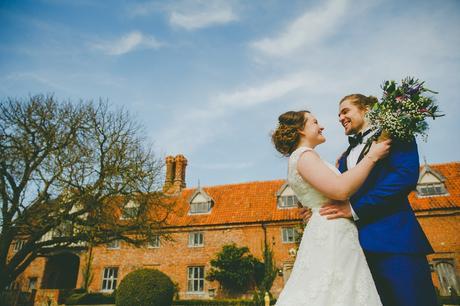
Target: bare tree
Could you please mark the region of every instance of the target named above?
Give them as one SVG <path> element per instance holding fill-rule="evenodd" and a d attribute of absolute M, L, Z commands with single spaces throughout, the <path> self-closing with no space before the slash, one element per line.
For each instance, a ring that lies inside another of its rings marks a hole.
<path fill-rule="evenodd" d="M 110 111 L 107 103 L 59 103 L 51 96 L 37 95 L 26 100 L 8 99 L 0 102 L 0 194 L 1 198 L 0 267 L 0 290 L 16 279 L 35 258 L 46 255 L 57 250 L 71 248 L 83 248 L 109 242 L 118 239 L 137 245 L 147 242 L 154 234 L 160 234 L 168 213 L 168 205 L 164 203 L 161 188 L 162 161 L 157 159 L 141 134 L 143 130 L 126 111 Z M 9 251 L 16 245 L 16 252 Z"/>

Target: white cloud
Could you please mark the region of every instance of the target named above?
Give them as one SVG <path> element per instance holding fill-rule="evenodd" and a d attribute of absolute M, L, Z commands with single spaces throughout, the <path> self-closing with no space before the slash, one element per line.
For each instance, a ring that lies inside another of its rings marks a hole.
<path fill-rule="evenodd" d="M 93 48 L 100 50 L 105 53 L 109 55 L 120 55 L 128 53 L 133 51 L 137 49 L 157 49 L 163 47 L 165 44 L 159 41 L 152 36 L 145 35 L 138 31 L 133 31 L 133 32 L 126 34 L 119 38 L 113 41 L 106 41 L 93 44 Z"/>
<path fill-rule="evenodd" d="M 337 28 L 341 23 L 342 17 L 346 14 L 348 6 L 348 0 L 330 0 L 321 6 L 309 10 L 288 25 L 278 36 L 270 38 L 266 38 L 256 41 L 251 44 L 253 48 L 265 54 L 272 56 L 285 56 L 290 54 L 299 49 L 317 44 L 335 32 Z"/>
<path fill-rule="evenodd" d="M 150 1 L 137 4 L 130 6 L 129 10 L 129 14 L 134 17 L 139 16 L 148 16 L 156 12 L 163 12 L 167 14 L 169 22 L 172 26 L 185 29 L 191 31 L 216 25 L 221 25 L 236 21 L 238 17 L 235 11 L 234 5 L 235 1 L 215 0 L 181 0 L 177 1 L 172 1 L 164 3 L 159 3 L 155 1 Z"/>
<path fill-rule="evenodd" d="M 198 108 L 177 111 L 171 123 L 154 137 L 159 143 L 163 144 L 168 152 L 192 152 L 221 135 L 229 128 L 226 120 L 239 111 L 255 108 L 263 104 L 268 104 L 273 103 L 292 94 L 302 96 L 305 91 L 314 93 L 330 90 L 321 84 L 325 84 L 324 79 L 320 74 L 314 75 L 305 72 L 288 75 L 274 80 L 268 81 L 249 87 L 221 93 L 213 97 L 208 97 L 210 102 Z"/>
<path fill-rule="evenodd" d="M 218 95 L 215 104 L 222 107 L 238 108 L 255 106 L 255 105 L 268 102 L 274 99 L 279 98 L 307 84 L 307 80 L 300 74 L 294 74 L 280 79 L 257 86 L 235 91 L 228 93 L 223 93 Z"/>
<path fill-rule="evenodd" d="M 216 0 L 212 1 L 202 1 L 198 0 L 194 1 L 183 2 L 178 5 L 171 7 L 169 20 L 172 25 L 183 28 L 187 30 L 193 30 L 203 28 L 214 25 L 225 24 L 231 22 L 236 21 L 238 18 L 229 2 Z"/>

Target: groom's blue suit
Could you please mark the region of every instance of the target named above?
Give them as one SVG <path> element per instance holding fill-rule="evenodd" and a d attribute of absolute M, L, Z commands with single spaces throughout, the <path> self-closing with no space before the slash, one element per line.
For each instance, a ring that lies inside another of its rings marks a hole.
<path fill-rule="evenodd" d="M 419 157 L 415 140 L 405 143 L 393 140 L 389 156 L 377 163 L 362 186 L 350 199 L 352 207 L 359 219 L 357 223 L 360 241 L 365 253 L 378 290 L 384 306 L 433 306 L 437 305 L 435 293 L 432 283 L 428 264 L 425 256 L 433 251 L 412 210 L 407 197 L 416 185 L 419 175 Z M 347 158 L 349 150 L 339 159 L 339 170 L 343 172 L 347 171 Z"/>

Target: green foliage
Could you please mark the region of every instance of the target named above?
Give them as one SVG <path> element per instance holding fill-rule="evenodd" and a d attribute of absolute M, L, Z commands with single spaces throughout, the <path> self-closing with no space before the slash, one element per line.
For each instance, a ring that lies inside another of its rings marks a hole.
<path fill-rule="evenodd" d="M 253 296 L 253 301 L 255 306 L 264 306 L 265 304 L 264 300 L 265 292 L 268 292 L 271 301 L 273 300 L 273 296 L 271 295 L 270 290 L 277 275 L 278 271 L 276 264 L 273 257 L 273 251 L 266 242 L 264 244 L 263 257 L 264 261 L 261 266 L 256 269 L 260 270 L 256 272 L 257 277 L 256 278 L 261 280 L 257 282 L 257 290 L 254 291 Z"/>
<path fill-rule="evenodd" d="M 259 288 L 265 292 L 270 292 L 270 290 L 277 275 L 278 268 L 277 270 L 276 264 L 273 257 L 274 257 L 273 250 L 267 245 L 269 244 L 264 244 L 264 251 L 263 256 L 264 262 L 263 264 L 264 268 L 264 272 L 262 280 L 260 285 Z"/>
<path fill-rule="evenodd" d="M 411 77 L 407 77 L 398 85 L 394 80 L 386 81 L 382 84 L 383 94 L 380 103 L 375 103 L 370 111 L 366 115 L 372 127 L 388 134 L 391 138 L 406 141 L 410 140 L 416 135 L 421 135 L 426 139 L 427 135 L 428 125 L 425 118 L 430 118 L 434 119 L 445 115 L 440 113 L 433 97 L 427 95 L 427 93 L 434 94 L 438 93 L 425 87 L 424 82 Z"/>
<path fill-rule="evenodd" d="M 174 301 L 173 306 L 255 306 L 254 302 L 250 300 L 244 299 L 221 299 L 217 300 L 188 300 Z"/>
<path fill-rule="evenodd" d="M 254 275 L 256 266 L 260 266 L 260 261 L 250 254 L 248 247 L 237 247 L 235 243 L 223 246 L 222 251 L 218 253 L 216 258 L 210 261 L 212 267 L 207 277 L 207 280 L 214 281 L 214 280 L 218 281 L 224 290 L 231 294 L 237 294 L 246 292 L 249 287 L 253 284 L 255 279 Z"/>
<path fill-rule="evenodd" d="M 115 297 L 111 294 L 106 294 L 97 292 L 95 293 L 74 293 L 72 294 L 66 299 L 65 304 L 68 305 L 91 305 L 110 304 L 114 304 L 115 302 Z"/>
<path fill-rule="evenodd" d="M 172 304 L 174 293 L 174 284 L 166 274 L 154 269 L 139 269 L 128 274 L 121 282 L 117 289 L 116 296 L 116 306 L 167 306 Z"/>
<path fill-rule="evenodd" d="M 95 246 L 118 239 L 140 246 L 164 224 L 163 214 L 159 213 L 156 219 L 153 214 L 144 213 L 155 209 L 166 214 L 172 207 L 164 203 L 161 191 L 161 175 L 163 160 L 154 156 L 153 149 L 145 140 L 142 126 L 125 110 L 112 110 L 106 102 L 61 103 L 51 96 L 36 95 L 25 99 L 7 98 L 0 100 L 0 180 L 2 208 L 0 215 L 1 224 L 0 231 L 0 288 L 4 288 L 18 277 L 36 257 L 46 255 L 55 247 L 81 249 L 85 243 L 90 242 Z M 139 215 L 132 219 L 120 220 L 119 213 L 130 200 L 139 205 Z M 22 248 L 9 257 L 8 251 L 18 238 L 24 242 Z M 84 282 L 89 283 L 91 277 L 87 272 Z M 52 236 L 45 236 L 52 231 Z"/>

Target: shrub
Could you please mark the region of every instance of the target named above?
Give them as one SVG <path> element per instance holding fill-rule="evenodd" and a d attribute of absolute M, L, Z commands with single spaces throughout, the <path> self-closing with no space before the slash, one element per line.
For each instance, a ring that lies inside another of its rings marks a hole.
<path fill-rule="evenodd" d="M 258 259 L 251 254 L 248 247 L 238 247 L 235 243 L 227 245 L 224 245 L 221 251 L 216 254 L 216 258 L 211 260 L 211 265 L 212 267 L 207 276 L 206 279 L 212 281 L 218 281 L 225 292 L 229 293 L 229 295 L 236 295 L 246 292 L 247 290 L 254 282 L 255 267 L 261 265 Z"/>
<path fill-rule="evenodd" d="M 217 300 L 188 300 L 174 301 L 173 306 L 253 306 L 255 305 L 253 301 L 245 299 L 221 299 Z"/>
<path fill-rule="evenodd" d="M 74 293 L 72 294 L 66 299 L 65 304 L 68 305 L 88 305 L 109 304 L 113 304 L 115 301 L 114 296 L 110 294 L 106 294 L 97 292 L 95 293 Z"/>
<path fill-rule="evenodd" d="M 140 269 L 130 273 L 124 278 L 117 289 L 115 302 L 117 306 L 164 306 L 171 305 L 172 303 L 174 292 L 174 284 L 168 276 L 158 270 L 152 269 Z"/>

